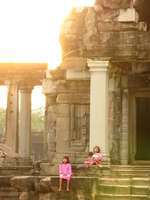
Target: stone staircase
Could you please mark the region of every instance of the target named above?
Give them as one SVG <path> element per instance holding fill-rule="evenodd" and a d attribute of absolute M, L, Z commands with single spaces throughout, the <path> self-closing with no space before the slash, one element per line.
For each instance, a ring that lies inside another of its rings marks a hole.
<path fill-rule="evenodd" d="M 11 187 L 10 180 L 12 177 L 10 176 L 0 176 L 0 200 L 18 200 L 19 194 L 15 189 Z"/>
<path fill-rule="evenodd" d="M 99 199 L 104 200 L 146 200 L 150 199 L 150 166 L 146 165 L 134 165 L 130 166 L 111 166 L 111 175 L 107 176 L 100 177 L 99 180 L 98 185 L 99 195 Z"/>
<path fill-rule="evenodd" d="M 10 181 L 12 177 L 21 175 L 22 176 L 27 176 L 34 174 L 34 170 L 35 172 L 31 159 L 19 158 L 6 158 L 0 160 L 0 200 L 18 200 L 19 198 L 19 193 L 13 188 L 12 187 Z"/>
<path fill-rule="evenodd" d="M 118 166 L 114 165 L 110 166 L 106 165 L 98 166 L 92 166 L 86 169 L 85 165 L 72 165 L 73 175 L 71 179 L 71 190 L 69 193 L 63 192 L 58 192 L 59 177 L 58 174 L 58 168 L 53 169 L 53 173 L 51 174 L 52 170 L 46 171 L 45 170 L 46 174 L 32 175 L 28 174 L 28 175 L 18 173 L 20 176 L 12 175 L 15 181 L 14 188 L 22 188 L 18 190 L 19 192 L 30 191 L 32 189 L 31 193 L 37 193 L 38 191 L 39 196 L 38 200 L 40 199 L 44 200 L 48 199 L 71 200 L 150 200 L 150 167 L 147 165 Z M 18 200 L 20 193 L 16 192 L 17 190 L 13 189 L 11 184 L 12 176 L 5 175 L 0 177 L 0 200 Z M 28 190 L 25 188 L 29 187 Z M 48 167 L 51 168 L 51 166 Z"/>

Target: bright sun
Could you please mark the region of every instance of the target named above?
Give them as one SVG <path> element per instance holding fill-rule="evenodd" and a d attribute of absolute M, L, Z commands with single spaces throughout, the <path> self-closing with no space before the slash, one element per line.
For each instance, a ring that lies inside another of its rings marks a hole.
<path fill-rule="evenodd" d="M 61 24 L 66 16 L 68 15 L 72 7 L 85 6 L 91 6 L 94 4 L 94 0 L 36 0 L 0 0 L 0 25 L 1 29 L 0 34 L 0 62 L 21 62 L 25 63 L 38 62 L 44 62 L 48 63 L 49 68 L 53 69 L 61 63 L 61 50 L 59 42 L 59 36 Z M 33 93 L 32 104 L 36 107 L 40 106 L 44 101 L 44 97 L 40 94 L 40 90 L 35 90 Z M 6 103 L 7 93 L 6 87 L 0 87 L 0 107 L 6 107 Z M 39 100 L 37 106 L 37 95 Z"/>
<path fill-rule="evenodd" d="M 73 6 L 77 6 L 92 5 L 94 2 L 94 0 L 38 0 L 0 0 L 0 23 L 1 27 L 0 36 L 0 62 L 48 62 L 50 68 L 54 68 L 61 63 L 61 50 L 58 38 L 59 38 L 60 27 L 63 20 L 69 13 L 69 12 Z"/>

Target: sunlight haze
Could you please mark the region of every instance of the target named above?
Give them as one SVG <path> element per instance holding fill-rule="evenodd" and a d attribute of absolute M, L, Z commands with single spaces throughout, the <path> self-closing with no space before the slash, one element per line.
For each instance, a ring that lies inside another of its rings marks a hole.
<path fill-rule="evenodd" d="M 0 24 L 1 28 L 0 35 L 0 62 L 31 63 L 43 63 L 41 62 L 48 63 L 49 69 L 55 69 L 61 62 L 61 48 L 59 42 L 59 38 L 60 28 L 62 23 L 64 19 L 69 13 L 73 7 L 86 6 L 90 6 L 94 4 L 94 0 L 54 0 L 56 1 L 48 0 L 0 0 Z M 39 107 L 43 106 L 44 102 L 44 97 L 40 94 L 40 90 L 33 90 L 32 101 L 33 107 Z M 6 88 L 0 86 L 0 107 L 6 108 L 6 102 L 7 92 Z"/>
<path fill-rule="evenodd" d="M 73 6 L 77 6 L 92 5 L 95 0 L 57 0 L 53 1 L 49 0 L 0 0 L 0 23 L 1 27 L 0 36 L 0 62 L 48 62 L 50 68 L 54 68 L 61 63 L 61 49 L 59 43 L 59 35 L 61 23 L 68 14 Z"/>

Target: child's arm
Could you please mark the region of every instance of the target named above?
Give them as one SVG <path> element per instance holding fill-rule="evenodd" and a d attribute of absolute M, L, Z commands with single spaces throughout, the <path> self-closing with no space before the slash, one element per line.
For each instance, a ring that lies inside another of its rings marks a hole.
<path fill-rule="evenodd" d="M 71 164 L 69 164 L 68 167 L 68 173 L 71 177 L 72 174 L 72 171 Z"/>

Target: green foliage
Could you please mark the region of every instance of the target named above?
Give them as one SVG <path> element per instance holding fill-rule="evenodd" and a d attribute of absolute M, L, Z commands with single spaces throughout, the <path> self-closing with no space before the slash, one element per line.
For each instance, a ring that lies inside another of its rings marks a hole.
<path fill-rule="evenodd" d="M 31 114 L 32 120 L 32 132 L 42 132 L 44 129 L 44 111 L 41 109 L 37 109 L 39 110 L 32 111 L 32 116 Z M 5 124 L 6 116 L 6 110 L 2 108 L 0 108 L 0 135 L 5 135 L 5 126 L 6 122 Z"/>
<path fill-rule="evenodd" d="M 0 135 L 4 135 L 5 133 L 5 124 L 6 114 L 6 110 L 2 108 L 0 108 Z"/>
<path fill-rule="evenodd" d="M 44 129 L 44 113 L 43 109 L 40 109 L 32 111 L 32 116 L 31 114 L 32 119 L 31 123 L 32 127 L 31 125 L 32 129 L 32 132 L 42 132 Z"/>

